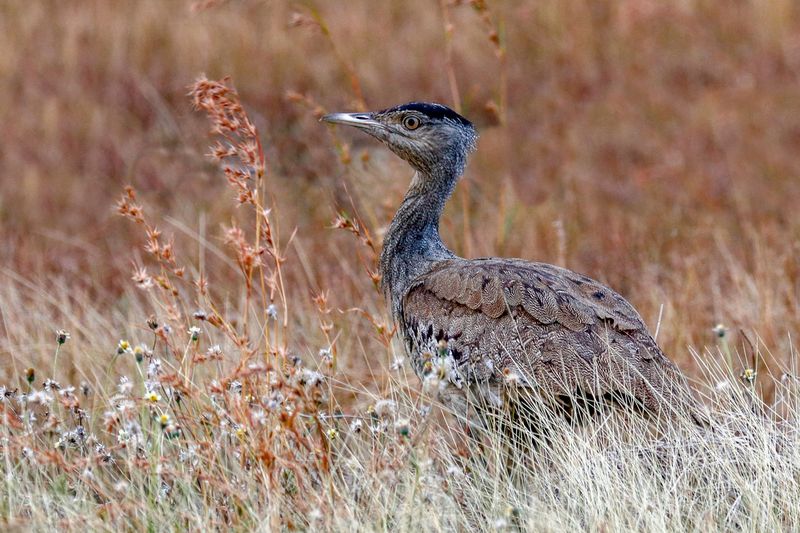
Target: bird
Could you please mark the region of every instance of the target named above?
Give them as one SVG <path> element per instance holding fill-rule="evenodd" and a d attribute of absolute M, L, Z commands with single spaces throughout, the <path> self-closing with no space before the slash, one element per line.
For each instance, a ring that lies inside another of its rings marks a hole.
<path fill-rule="evenodd" d="M 424 381 L 434 377 L 441 401 L 462 417 L 485 427 L 487 413 L 532 412 L 531 401 L 552 407 L 569 419 L 583 419 L 575 414 L 586 406 L 608 405 L 638 412 L 656 421 L 684 416 L 703 427 L 708 421 L 679 368 L 661 350 L 634 307 L 617 292 L 589 277 L 555 265 L 514 258 L 461 258 L 445 246 L 438 227 L 445 206 L 464 172 L 469 154 L 475 150 L 478 134 L 472 122 L 444 104 L 413 102 L 373 112 L 331 113 L 320 118 L 324 122 L 357 128 L 382 142 L 414 170 L 411 183 L 384 236 L 379 263 L 382 290 L 414 371 Z"/>

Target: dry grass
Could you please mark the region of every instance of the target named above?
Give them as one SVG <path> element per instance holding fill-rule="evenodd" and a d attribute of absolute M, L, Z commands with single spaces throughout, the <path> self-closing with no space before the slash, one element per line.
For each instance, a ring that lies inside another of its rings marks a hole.
<path fill-rule="evenodd" d="M 800 10 L 791 2 L 693 2 L 429 2 L 390 3 L 211 2 L 193 11 L 186 2 L 8 2 L 0 10 L 0 266 L 0 382 L 17 393 L 4 401 L 2 519 L 9 527 L 110 529 L 301 528 L 428 529 L 525 527 L 545 530 L 794 529 L 800 526 L 793 337 L 800 328 L 800 219 L 795 214 L 800 191 Z M 673 426 L 656 442 L 636 421 L 609 419 L 595 431 L 563 428 L 553 446 L 511 474 L 499 466 L 501 445 L 488 436 L 481 453 L 463 446 L 445 418 L 426 414 L 430 401 L 403 365 L 374 278 L 375 250 L 408 181 L 406 166 L 367 138 L 339 134 L 316 123 L 321 111 L 376 108 L 418 98 L 457 105 L 481 130 L 478 150 L 443 220 L 443 239 L 464 256 L 500 255 L 554 262 L 606 281 L 634 302 L 668 354 L 704 389 L 718 425 L 712 436 Z M 214 140 L 185 93 L 198 74 L 235 79 L 238 95 L 211 81 L 194 88 L 193 101 L 216 125 Z M 130 183 L 118 208 L 136 223 L 127 224 L 114 214 L 114 202 Z M 58 328 L 71 333 L 63 345 L 55 342 Z"/>

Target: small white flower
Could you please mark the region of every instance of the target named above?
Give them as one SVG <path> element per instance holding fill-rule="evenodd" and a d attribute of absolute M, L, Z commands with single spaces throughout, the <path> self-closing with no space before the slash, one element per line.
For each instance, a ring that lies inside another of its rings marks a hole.
<path fill-rule="evenodd" d="M 498 518 L 493 522 L 494 529 L 499 530 L 503 530 L 507 528 L 508 524 L 507 520 L 504 518 Z"/>
<path fill-rule="evenodd" d="M 519 385 L 521 382 L 521 378 L 519 374 L 509 368 L 503 369 L 503 375 L 505 383 L 512 386 Z"/>
<path fill-rule="evenodd" d="M 161 401 L 161 397 L 156 391 L 152 391 L 145 394 L 144 398 L 147 402 L 155 404 Z"/>
<path fill-rule="evenodd" d="M 145 267 L 135 269 L 132 279 L 137 287 L 143 290 L 147 290 L 153 287 L 153 281 L 152 277 L 148 275 Z"/>
<path fill-rule="evenodd" d="M 44 391 L 45 390 L 49 392 L 55 390 L 59 390 L 62 388 L 60 384 L 54 380 L 52 379 L 47 379 L 43 384 Z"/>
<path fill-rule="evenodd" d="M 37 403 L 43 405 L 48 405 L 52 403 L 54 399 L 52 395 L 43 390 L 42 390 L 29 393 L 27 397 L 28 402 L 33 403 Z"/>
<path fill-rule="evenodd" d="M 428 373 L 423 380 L 423 391 L 429 394 L 439 390 L 440 380 L 435 373 Z"/>
<path fill-rule="evenodd" d="M 130 440 L 130 436 L 129 432 L 124 429 L 119 429 L 117 433 L 117 442 L 120 444 L 126 443 Z"/>
<path fill-rule="evenodd" d="M 266 313 L 269 318 L 273 320 L 276 320 L 278 316 L 278 312 L 276 306 L 273 304 L 269 304 L 267 308 L 266 309 Z"/>
<path fill-rule="evenodd" d="M 375 414 L 382 418 L 393 417 L 396 411 L 396 403 L 392 400 L 386 399 L 382 399 L 375 403 L 374 410 Z"/>
<path fill-rule="evenodd" d="M 363 424 L 363 423 L 361 419 L 354 419 L 351 423 L 349 427 L 351 432 L 358 433 L 362 430 Z"/>
<path fill-rule="evenodd" d="M 118 342 L 117 349 L 117 353 L 120 354 L 120 355 L 131 351 L 131 347 L 130 343 L 126 340 L 121 340 Z"/>
<path fill-rule="evenodd" d="M 317 385 L 322 382 L 325 378 L 325 376 L 319 372 L 311 370 L 307 368 L 303 368 L 299 375 L 299 383 L 308 387 L 313 387 Z"/>
<path fill-rule="evenodd" d="M 193 326 L 189 328 L 188 332 L 190 335 L 192 341 L 197 341 L 201 332 L 200 328 L 196 326 Z"/>
<path fill-rule="evenodd" d="M 728 331 L 728 328 L 721 323 L 719 323 L 713 327 L 712 331 L 715 335 L 716 336 L 721 339 L 725 337 Z"/>
<path fill-rule="evenodd" d="M 121 376 L 119 380 L 118 391 L 119 389 L 120 394 L 127 394 L 132 390 L 133 384 L 127 376 Z"/>
<path fill-rule="evenodd" d="M 162 500 L 168 496 L 171 491 L 171 486 L 167 484 L 168 483 L 162 481 L 159 491 L 158 495 L 157 500 Z M 161 465 L 160 463 L 157 468 L 158 471 L 158 469 Z"/>
<path fill-rule="evenodd" d="M 751 368 L 748 368 L 743 371 L 741 375 L 740 374 L 741 379 L 749 383 L 749 384 L 753 384 L 757 376 L 757 372 Z"/>
<path fill-rule="evenodd" d="M 158 375 L 161 371 L 162 363 L 159 358 L 155 358 L 151 360 L 148 366 L 147 374 L 148 378 L 152 378 Z"/>
<path fill-rule="evenodd" d="M 285 399 L 284 395 L 280 392 L 276 391 L 265 401 L 266 405 L 269 410 L 275 410 L 283 403 Z"/>
<path fill-rule="evenodd" d="M 403 367 L 405 362 L 405 358 L 403 357 L 399 357 L 399 356 L 394 358 L 392 363 L 391 366 L 391 370 L 396 371 Z"/>
<path fill-rule="evenodd" d="M 71 336 L 69 332 L 68 332 L 64 330 L 60 329 L 56 331 L 56 338 L 57 342 L 59 345 L 63 344 L 68 340 L 72 337 Z"/>
<path fill-rule="evenodd" d="M 267 421 L 267 417 L 265 412 L 261 409 L 254 409 L 251 413 L 251 418 L 253 425 L 257 425 L 262 426 L 266 425 Z"/>
<path fill-rule="evenodd" d="M 394 426 L 397 433 L 404 437 L 408 437 L 410 433 L 410 420 L 403 418 L 405 419 L 400 419 L 396 421 Z"/>
<path fill-rule="evenodd" d="M 221 358 L 222 356 L 222 350 L 220 346 L 221 345 L 215 344 L 208 348 L 206 355 L 210 358 Z"/>
<path fill-rule="evenodd" d="M 136 405 L 132 400 L 127 399 L 119 401 L 116 407 L 120 414 L 124 415 L 128 412 L 132 412 L 136 409 Z"/>

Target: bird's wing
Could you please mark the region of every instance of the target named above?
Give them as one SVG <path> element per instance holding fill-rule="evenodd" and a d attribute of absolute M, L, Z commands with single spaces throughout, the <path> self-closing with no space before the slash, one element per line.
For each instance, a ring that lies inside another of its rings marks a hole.
<path fill-rule="evenodd" d="M 441 262 L 430 271 L 416 279 L 404 296 L 400 320 L 409 351 L 420 373 L 426 359 L 436 354 L 442 338 L 462 377 L 469 381 L 495 380 L 517 374 L 524 381 L 555 393 L 570 394 L 580 390 L 603 396 L 623 389 L 652 410 L 660 411 L 664 399 L 669 400 L 680 386 L 680 373 L 659 348 L 636 311 L 624 298 L 599 282 L 557 266 L 511 259 L 454 259 Z"/>

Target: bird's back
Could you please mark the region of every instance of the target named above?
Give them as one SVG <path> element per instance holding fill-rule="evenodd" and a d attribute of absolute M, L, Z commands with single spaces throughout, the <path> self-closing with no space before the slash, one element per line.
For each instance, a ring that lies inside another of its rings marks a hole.
<path fill-rule="evenodd" d="M 646 410 L 656 414 L 689 401 L 688 391 L 677 368 L 661 351 L 636 311 L 622 296 L 595 280 L 556 266 L 517 259 L 484 259 L 468 260 L 457 258 L 439 262 L 428 272 L 418 277 L 406 292 L 398 320 L 417 372 L 422 375 L 431 367 L 429 360 L 439 354 L 449 357 L 454 371 L 450 377 L 457 388 L 465 388 L 474 383 L 497 384 L 512 382 L 555 397 L 579 393 L 599 397 L 619 396 L 629 398 Z"/>

